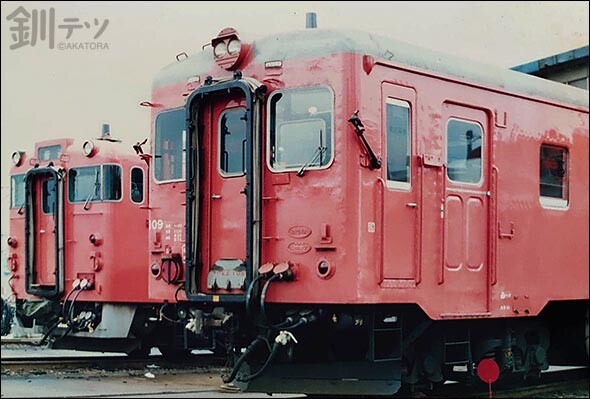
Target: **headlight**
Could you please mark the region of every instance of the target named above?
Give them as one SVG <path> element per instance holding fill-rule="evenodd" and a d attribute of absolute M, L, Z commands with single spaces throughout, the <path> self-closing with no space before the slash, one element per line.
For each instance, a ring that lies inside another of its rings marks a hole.
<path fill-rule="evenodd" d="M 89 140 L 88 140 L 83 143 L 83 152 L 85 156 L 89 157 L 94 154 L 95 147 L 93 142 Z"/>
<path fill-rule="evenodd" d="M 214 55 L 216 58 L 220 58 L 225 56 L 227 53 L 227 47 L 225 43 L 226 42 L 220 42 L 216 44 L 214 48 Z"/>
<path fill-rule="evenodd" d="M 22 164 L 24 153 L 23 151 L 15 151 L 12 155 L 12 162 L 15 166 L 19 166 Z"/>
<path fill-rule="evenodd" d="M 227 51 L 228 51 L 230 55 L 234 55 L 238 54 L 241 48 L 241 43 L 239 40 L 235 39 L 234 39 L 230 41 L 227 47 Z"/>

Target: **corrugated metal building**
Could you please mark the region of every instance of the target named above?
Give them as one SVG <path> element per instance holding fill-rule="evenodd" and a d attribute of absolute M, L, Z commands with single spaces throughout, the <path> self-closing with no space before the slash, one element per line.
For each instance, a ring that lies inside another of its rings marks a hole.
<path fill-rule="evenodd" d="M 584 46 L 579 48 L 516 66 L 510 69 L 564 83 L 570 85 L 588 90 L 589 86 L 589 46 Z"/>

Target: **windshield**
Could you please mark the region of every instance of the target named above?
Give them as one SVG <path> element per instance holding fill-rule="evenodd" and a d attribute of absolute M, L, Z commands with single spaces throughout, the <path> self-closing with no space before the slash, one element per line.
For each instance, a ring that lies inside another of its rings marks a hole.
<path fill-rule="evenodd" d="M 19 175 L 15 175 L 11 177 L 11 208 L 18 208 L 22 206 L 24 202 L 25 198 L 25 188 L 24 179 L 25 175 L 23 173 Z"/>
<path fill-rule="evenodd" d="M 156 180 L 163 181 L 180 180 L 184 178 L 185 153 L 184 153 L 186 137 L 185 130 L 185 118 L 184 109 L 164 112 L 158 115 L 155 125 L 154 164 L 154 175 Z"/>
<path fill-rule="evenodd" d="M 109 200 L 118 200 L 122 198 L 121 179 L 121 167 L 117 165 L 105 165 L 98 166 L 74 168 L 70 169 L 68 180 L 68 193 L 70 202 L 79 202 Z"/>
<path fill-rule="evenodd" d="M 316 169 L 324 167 L 329 164 L 333 155 L 332 146 L 333 114 L 334 100 L 332 91 L 327 87 L 320 87 L 317 86 L 280 91 L 273 93 L 269 101 L 270 107 L 270 119 L 269 123 L 270 163 L 271 168 L 276 171 L 294 170 L 304 166 L 309 169 Z"/>

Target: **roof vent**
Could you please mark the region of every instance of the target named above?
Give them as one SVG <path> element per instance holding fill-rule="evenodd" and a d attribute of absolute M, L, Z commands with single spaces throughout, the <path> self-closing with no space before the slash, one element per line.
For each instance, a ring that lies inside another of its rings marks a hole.
<path fill-rule="evenodd" d="M 306 14 L 306 29 L 313 29 L 317 28 L 317 14 L 314 12 L 309 12 L 307 13 Z"/>

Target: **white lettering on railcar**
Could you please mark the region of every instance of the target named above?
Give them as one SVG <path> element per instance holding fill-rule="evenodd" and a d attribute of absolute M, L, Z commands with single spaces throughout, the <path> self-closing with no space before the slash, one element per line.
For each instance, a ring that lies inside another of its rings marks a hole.
<path fill-rule="evenodd" d="M 150 228 L 153 230 L 160 230 L 163 228 L 164 224 L 163 220 L 161 219 L 152 219 L 150 223 Z"/>
<path fill-rule="evenodd" d="M 510 292 L 506 292 L 502 291 L 500 294 L 500 298 L 501 300 L 511 298 L 511 296 L 512 296 Z"/>
<path fill-rule="evenodd" d="M 371 233 L 375 233 L 376 229 L 376 225 L 375 222 L 368 222 L 368 232 Z"/>

